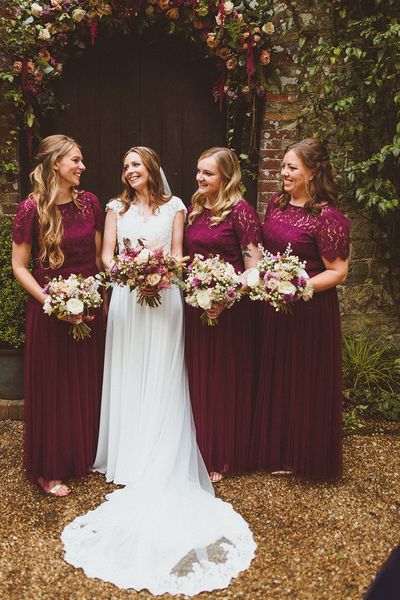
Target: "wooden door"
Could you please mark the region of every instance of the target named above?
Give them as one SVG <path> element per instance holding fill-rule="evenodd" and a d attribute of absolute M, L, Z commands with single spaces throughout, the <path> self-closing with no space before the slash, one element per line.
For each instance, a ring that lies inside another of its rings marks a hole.
<path fill-rule="evenodd" d="M 195 183 L 196 161 L 202 150 L 214 145 L 225 145 L 225 116 L 214 101 L 211 90 L 217 76 L 211 60 L 206 60 L 192 44 L 175 36 L 162 36 L 155 41 L 147 36 L 120 35 L 109 38 L 99 38 L 94 47 L 88 49 L 78 58 L 68 62 L 57 90 L 57 97 L 69 108 L 44 125 L 43 134 L 66 133 L 81 143 L 87 170 L 82 180 L 83 187 L 97 194 L 103 204 L 120 192 L 121 160 L 127 149 L 135 145 L 145 145 L 154 148 L 159 154 L 172 191 L 188 203 L 196 187 Z"/>

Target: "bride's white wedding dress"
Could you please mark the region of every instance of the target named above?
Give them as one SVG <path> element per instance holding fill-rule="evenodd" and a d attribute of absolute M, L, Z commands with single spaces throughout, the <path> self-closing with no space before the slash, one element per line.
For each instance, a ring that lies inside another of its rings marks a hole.
<path fill-rule="evenodd" d="M 255 551 L 255 542 L 246 521 L 228 504 L 216 498 L 196 442 L 184 358 L 182 297 L 177 287 L 161 291 L 162 303 L 157 309 L 136 303 L 136 291 L 130 292 L 128 288 L 114 287 L 108 321 L 99 444 L 94 469 L 106 474 L 107 479 L 127 486 L 110 494 L 102 505 L 71 522 L 62 533 L 66 561 L 84 570 L 87 575 L 111 582 L 122 588 L 147 589 L 156 596 L 165 593 L 191 595 L 228 586 L 231 579 L 249 566 Z M 117 234 L 120 247 L 125 236 L 135 245 L 139 238 L 170 253 L 173 222 L 176 212 L 186 208 L 178 197 L 174 197 L 148 219 L 142 218 L 133 203 L 124 215 L 119 215 L 122 205 L 119 200 L 112 200 L 107 207 L 117 213 Z"/>

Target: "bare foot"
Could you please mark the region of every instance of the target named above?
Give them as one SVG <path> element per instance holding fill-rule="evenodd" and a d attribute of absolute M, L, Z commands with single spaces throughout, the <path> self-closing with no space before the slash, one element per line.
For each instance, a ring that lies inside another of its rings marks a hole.
<path fill-rule="evenodd" d="M 42 477 L 39 477 L 38 482 L 40 486 L 46 494 L 52 495 L 58 497 L 63 497 L 68 495 L 71 491 L 71 489 L 59 480 L 46 480 Z"/>
<path fill-rule="evenodd" d="M 222 473 L 216 472 L 211 472 L 209 475 L 212 483 L 216 483 L 223 480 L 224 479 L 224 475 Z"/>

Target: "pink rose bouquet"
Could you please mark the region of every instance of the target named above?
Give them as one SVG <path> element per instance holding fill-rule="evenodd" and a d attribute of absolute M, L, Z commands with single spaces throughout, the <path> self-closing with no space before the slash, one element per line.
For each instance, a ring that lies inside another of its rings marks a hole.
<path fill-rule="evenodd" d="M 137 302 L 141 305 L 146 304 L 151 308 L 159 306 L 161 302 L 160 291 L 174 284 L 180 285 L 179 277 L 186 259 L 179 260 L 172 256 L 165 256 L 162 248 L 148 248 L 143 241 L 138 239 L 138 243 L 134 248 L 128 238 L 123 238 L 124 248 L 116 258 L 111 270 L 102 277 L 106 282 L 106 287 L 114 283 L 120 286 L 129 286 L 131 291 L 135 289 L 137 293 Z"/>
<path fill-rule="evenodd" d="M 297 300 L 309 301 L 313 295 L 313 288 L 309 281 L 309 277 L 305 269 L 306 262 L 301 262 L 297 256 L 291 254 L 291 245 L 289 244 L 283 254 L 274 255 L 260 247 L 263 256 L 255 268 L 249 269 L 246 273 L 247 284 L 250 289 L 248 294 L 252 300 L 260 300 L 269 302 L 277 311 L 290 312 L 292 303 Z"/>
<path fill-rule="evenodd" d="M 98 307 L 102 304 L 102 299 L 98 289 L 102 285 L 99 278 L 91 276 L 85 278 L 81 275 L 72 274 L 66 279 L 60 276 L 49 281 L 42 291 L 46 294 L 45 301 L 43 307 L 44 312 L 49 316 L 53 314 L 60 319 L 72 317 L 81 317 L 81 321 L 72 324 L 69 331 L 73 336 L 75 340 L 81 340 L 91 336 L 91 329 L 84 321 L 90 321 L 92 318 L 89 313 L 89 309 Z"/>
<path fill-rule="evenodd" d="M 240 277 L 235 271 L 232 265 L 219 257 L 219 255 L 212 256 L 206 259 L 200 254 L 195 254 L 194 258 L 187 270 L 187 274 L 183 286 L 186 302 L 193 307 L 199 307 L 206 311 L 214 307 L 219 304 L 224 304 L 226 308 L 229 308 L 241 298 L 241 294 L 242 282 Z M 217 324 L 217 319 L 213 319 L 204 312 L 201 316 L 202 323 L 212 326 Z"/>

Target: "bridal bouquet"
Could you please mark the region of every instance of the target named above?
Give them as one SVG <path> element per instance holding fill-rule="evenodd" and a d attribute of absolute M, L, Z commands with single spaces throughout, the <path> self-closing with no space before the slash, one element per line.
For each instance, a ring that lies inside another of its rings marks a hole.
<path fill-rule="evenodd" d="M 305 269 L 306 262 L 301 262 L 297 256 L 291 254 L 291 245 L 289 244 L 283 254 L 274 255 L 260 247 L 263 255 L 256 268 L 249 269 L 246 274 L 247 278 L 247 284 L 250 289 L 249 295 L 252 300 L 261 300 L 269 302 L 277 311 L 289 312 L 291 308 L 290 304 L 294 301 L 300 299 L 307 301 L 311 299 L 313 295 L 313 288 L 309 281 L 309 277 Z"/>
<path fill-rule="evenodd" d="M 60 276 L 49 281 L 43 289 L 46 296 L 43 308 L 44 312 L 50 316 L 53 314 L 58 318 L 71 317 L 83 317 L 81 322 L 72 324 L 69 331 L 73 336 L 75 340 L 81 340 L 91 335 L 91 329 L 83 320 L 90 321 L 92 318 L 89 313 L 89 309 L 98 307 L 102 304 L 102 299 L 98 289 L 101 285 L 101 281 L 98 278 L 91 276 L 85 278 L 81 275 L 72 274 L 66 279 Z"/>
<path fill-rule="evenodd" d="M 218 304 L 225 304 L 225 308 L 230 308 L 234 303 L 240 299 L 242 283 L 240 277 L 235 271 L 232 265 L 222 259 L 217 255 L 205 259 L 201 254 L 195 254 L 193 261 L 189 266 L 187 270 L 188 273 L 183 286 L 185 296 L 185 300 L 189 305 L 207 310 Z M 201 316 L 202 322 L 210 326 L 216 325 L 217 320 L 210 317 L 204 312 Z"/>
<path fill-rule="evenodd" d="M 179 260 L 170 255 L 165 256 L 162 248 L 148 248 L 142 240 L 138 240 L 138 244 L 134 248 L 128 238 L 123 238 L 124 247 L 115 260 L 111 270 L 106 274 L 102 276 L 107 288 L 112 282 L 122 286 L 128 285 L 131 291 L 136 288 L 137 294 L 137 302 L 142 306 L 144 302 L 151 308 L 159 306 L 161 302 L 160 291 L 173 283 L 180 284 L 179 276 L 186 259 Z"/>

